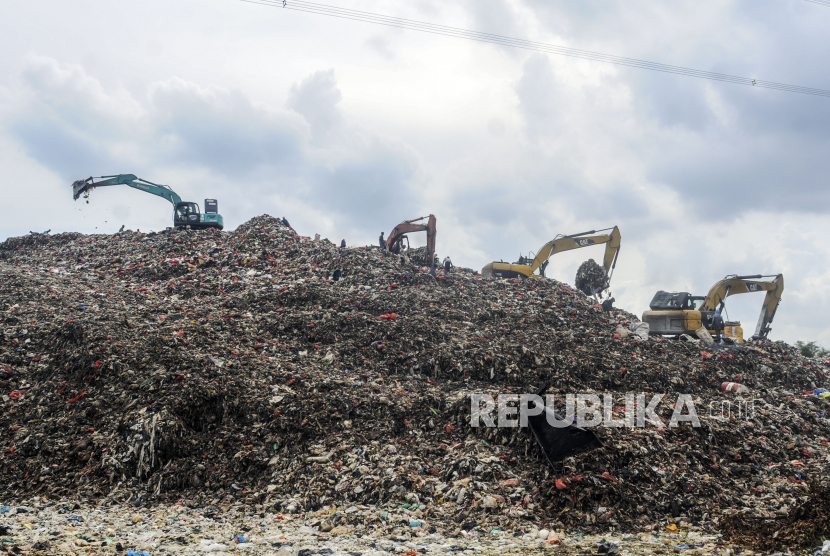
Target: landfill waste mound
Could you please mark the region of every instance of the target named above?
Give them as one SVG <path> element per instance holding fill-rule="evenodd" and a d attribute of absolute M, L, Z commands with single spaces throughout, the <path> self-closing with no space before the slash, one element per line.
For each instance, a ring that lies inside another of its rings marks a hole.
<path fill-rule="evenodd" d="M 463 531 L 528 533 L 545 527 L 570 533 L 608 530 L 711 531 L 725 514 L 739 513 L 760 518 L 786 516 L 808 498 L 808 483 L 826 484 L 828 472 L 828 399 L 816 394 L 828 381 L 829 361 L 805 358 L 785 343 L 755 342 L 739 347 L 707 347 L 696 340 L 641 339 L 629 332 L 635 316 L 620 310 L 605 312 L 582 292 L 554 280 L 484 280 L 473 270 L 458 268 L 432 276 L 407 258 L 373 248 L 345 248 L 299 236 L 272 216 L 260 216 L 231 231 L 122 232 L 114 235 L 32 234 L 0 243 L 0 426 L 6 433 L 0 455 L 4 505 L 27 497 L 72 498 L 104 505 L 182 503 L 190 507 L 243 505 L 257 512 L 300 516 L 323 511 L 318 531 L 368 529 L 400 535 Z M 470 394 L 532 393 L 546 384 L 552 394 L 578 393 L 613 394 L 614 405 L 624 406 L 624 392 L 666 393 L 656 412 L 668 422 L 677 394 L 691 394 L 702 427 L 592 428 L 605 447 L 550 465 L 527 428 L 470 427 Z M 725 381 L 748 387 L 748 394 L 720 392 Z"/>
<path fill-rule="evenodd" d="M 604 269 L 591 258 L 581 264 L 577 271 L 575 279 L 575 285 L 577 289 L 587 295 L 591 295 L 606 288 L 606 277 Z"/>
<path fill-rule="evenodd" d="M 830 487 L 813 484 L 807 501 L 792 509 L 789 515 L 772 519 L 742 514 L 729 515 L 723 518 L 720 528 L 726 538 L 730 541 L 761 550 L 773 550 L 782 546 L 800 547 L 820 544 L 830 537 Z"/>

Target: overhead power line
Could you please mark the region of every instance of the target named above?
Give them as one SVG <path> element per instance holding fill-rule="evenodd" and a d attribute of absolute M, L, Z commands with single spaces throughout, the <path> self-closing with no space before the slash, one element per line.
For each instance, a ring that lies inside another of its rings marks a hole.
<path fill-rule="evenodd" d="M 706 71 L 589 51 L 531 41 L 430 23 L 338 7 L 301 0 L 240 0 L 245 2 L 375 24 L 464 39 L 535 51 L 633 67 L 643 69 L 762 88 L 820 96 L 830 97 L 830 90 L 806 87 Z"/>
<path fill-rule="evenodd" d="M 830 0 L 806 0 L 806 1 L 822 5 L 826 6 L 830 6 Z"/>

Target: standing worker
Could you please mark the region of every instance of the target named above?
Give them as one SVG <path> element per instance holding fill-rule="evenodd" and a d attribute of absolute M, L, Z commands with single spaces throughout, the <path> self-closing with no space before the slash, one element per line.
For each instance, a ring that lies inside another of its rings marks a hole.
<path fill-rule="evenodd" d="M 723 303 L 715 312 L 712 321 L 712 326 L 715 331 L 716 335 L 715 341 L 720 343 L 722 338 L 724 327 L 724 322 L 721 313 L 723 307 Z"/>
<path fill-rule="evenodd" d="M 430 268 L 428 274 L 434 277 L 436 276 L 436 274 L 437 264 L 433 264 Z"/>
<path fill-rule="evenodd" d="M 381 232 L 381 233 L 379 237 L 379 247 L 382 249 L 386 249 L 386 242 L 384 238 L 384 233 L 386 232 Z"/>
<path fill-rule="evenodd" d="M 443 264 L 445 275 L 448 275 L 452 266 L 452 264 L 451 260 L 449 256 L 446 256 L 443 262 Z"/>
<path fill-rule="evenodd" d="M 340 247 L 342 248 L 346 248 L 346 243 L 345 239 L 342 239 L 341 242 Z"/>

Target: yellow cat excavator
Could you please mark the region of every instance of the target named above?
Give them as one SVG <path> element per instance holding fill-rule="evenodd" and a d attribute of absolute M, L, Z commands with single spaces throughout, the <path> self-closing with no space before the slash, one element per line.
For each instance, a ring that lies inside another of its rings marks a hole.
<path fill-rule="evenodd" d="M 543 246 L 532 260 L 528 257 L 520 256 L 519 261 L 512 264 L 501 261 L 489 263 L 482 269 L 481 273 L 484 278 L 507 278 L 526 277 L 539 278 L 543 277 L 549 258 L 556 253 L 595 245 L 606 244 L 602 267 L 605 271 L 606 277 L 606 287 L 615 266 L 621 243 L 621 236 L 618 227 L 599 230 L 593 230 L 577 234 L 567 235 L 558 235 Z M 612 230 L 608 234 L 590 235 L 608 230 Z M 533 274 L 538 270 L 539 274 Z"/>
<path fill-rule="evenodd" d="M 642 321 L 649 324 L 649 334 L 656 335 L 678 336 L 682 334 L 694 335 L 702 326 L 714 334 L 713 321 L 716 312 L 723 309 L 727 297 L 738 294 L 767 291 L 753 339 L 766 339 L 771 329 L 770 326 L 779 304 L 784 287 L 783 274 L 776 275 L 728 276 L 713 285 L 706 297 L 693 296 L 687 292 L 657 292 L 649 305 L 651 310 L 643 313 Z M 744 342 L 743 331 L 739 322 L 726 321 L 724 325 L 724 335 L 738 343 Z M 764 278 L 774 278 L 767 281 L 760 281 Z"/>

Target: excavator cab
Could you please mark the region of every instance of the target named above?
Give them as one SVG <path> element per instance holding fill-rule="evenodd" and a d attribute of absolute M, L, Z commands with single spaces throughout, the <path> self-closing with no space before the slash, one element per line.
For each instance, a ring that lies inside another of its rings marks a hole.
<path fill-rule="evenodd" d="M 217 213 L 218 205 L 216 200 L 206 199 L 206 212 L 201 214 L 199 205 L 194 202 L 180 202 L 176 203 L 174 213 L 174 227 L 181 228 L 188 226 L 194 229 L 216 228 L 222 231 L 223 227 L 223 217 Z"/>
<path fill-rule="evenodd" d="M 655 295 L 650 304 L 651 311 L 670 310 L 699 310 L 704 303 L 705 297 L 701 296 L 693 296 L 687 292 L 671 292 L 659 291 Z"/>
<path fill-rule="evenodd" d="M 174 212 L 174 227 L 182 227 L 187 226 L 198 227 L 200 220 L 200 212 L 199 205 L 194 202 L 180 202 L 176 204 Z"/>

